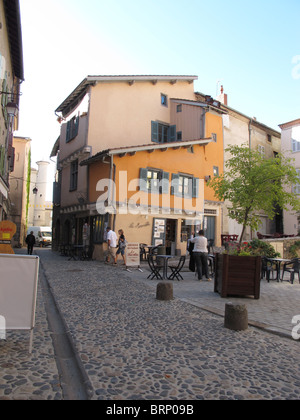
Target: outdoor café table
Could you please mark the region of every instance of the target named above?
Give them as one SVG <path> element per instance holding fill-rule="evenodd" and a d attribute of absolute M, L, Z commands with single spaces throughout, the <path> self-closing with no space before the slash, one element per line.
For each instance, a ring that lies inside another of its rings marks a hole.
<path fill-rule="evenodd" d="M 148 245 L 144 246 L 144 248 L 148 248 L 148 253 L 151 254 L 152 254 L 154 249 L 157 248 L 158 248 L 158 246 L 152 245 Z"/>
<path fill-rule="evenodd" d="M 174 258 L 174 256 L 170 255 L 157 255 L 157 259 L 160 258 L 161 258 L 165 261 L 162 262 L 164 262 L 163 267 L 163 280 L 164 280 L 168 279 L 167 275 L 168 261 L 170 258 Z"/>
<path fill-rule="evenodd" d="M 277 277 L 277 282 L 281 281 L 280 280 L 280 276 L 281 264 L 290 261 L 290 259 L 276 258 L 268 258 L 268 260 L 273 262 L 274 263 L 276 267 Z"/>
<path fill-rule="evenodd" d="M 73 245 L 71 249 L 70 250 L 70 255 L 69 260 L 78 260 L 82 259 L 84 247 L 84 245 Z"/>

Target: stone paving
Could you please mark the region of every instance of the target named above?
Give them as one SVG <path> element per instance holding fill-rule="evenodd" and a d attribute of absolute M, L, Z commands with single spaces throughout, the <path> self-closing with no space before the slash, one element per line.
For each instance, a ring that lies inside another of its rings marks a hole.
<path fill-rule="evenodd" d="M 209 282 L 203 281 L 198 283 L 194 274 L 190 272 L 186 269 L 183 275 L 185 281 L 174 281 L 173 285 L 174 291 L 174 296 L 203 309 L 205 309 L 219 315 L 224 315 L 225 307 L 225 303 L 231 302 L 238 304 L 244 304 L 247 306 L 249 321 L 252 325 L 263 328 L 268 331 L 291 337 L 292 327 L 293 329 L 292 318 L 296 315 L 300 315 L 300 286 L 298 279 L 292 284 L 288 281 L 289 277 L 287 272 L 282 283 L 272 279 L 269 284 L 265 279 L 261 283 L 261 291 L 259 301 L 252 298 L 235 297 L 221 298 L 219 294 L 215 293 L 213 281 Z M 149 281 L 146 274 L 142 280 L 155 289 L 158 281 Z M 131 276 L 137 279 L 141 279 L 141 274 L 133 271 Z"/>
<path fill-rule="evenodd" d="M 0 400 L 62 400 L 62 392 L 53 349 L 52 340 L 48 329 L 48 325 L 44 305 L 44 299 L 40 283 L 38 290 L 36 314 L 36 324 L 34 330 L 32 354 L 29 354 L 29 343 L 30 333 L 27 331 L 6 331 L 6 340 L 0 340 Z"/>
<path fill-rule="evenodd" d="M 262 292 L 260 300 L 246 299 L 250 320 L 256 313 L 261 327 L 269 328 L 268 320 L 273 323 L 269 327 L 285 332 L 287 337 L 280 336 L 251 326 L 244 332 L 235 332 L 224 328 L 223 317 L 210 312 L 222 313 L 226 301 L 213 292 L 213 283 L 197 282 L 192 273 L 184 273 L 184 282 L 174 282 L 174 300 L 166 302 L 155 300 L 155 281 L 146 280 L 147 272 L 133 271 L 129 273 L 121 266 L 108 266 L 96 261 L 71 261 L 49 250 L 36 250 L 61 312 L 70 330 L 73 341 L 93 389 L 92 400 L 147 400 L 284 399 L 300 399 L 300 361 L 299 342 L 290 338 L 288 332 L 292 330 L 291 316 L 300 314 L 299 301 L 300 285 L 285 283 L 262 283 Z M 37 316 L 32 355 L 27 353 L 28 339 L 18 332 L 8 333 L 7 341 L 0 342 L 0 399 L 63 399 L 50 336 L 43 307 L 43 295 L 39 289 Z M 283 304 L 278 305 L 278 297 L 282 298 Z M 278 325 L 282 317 L 287 320 Z"/>

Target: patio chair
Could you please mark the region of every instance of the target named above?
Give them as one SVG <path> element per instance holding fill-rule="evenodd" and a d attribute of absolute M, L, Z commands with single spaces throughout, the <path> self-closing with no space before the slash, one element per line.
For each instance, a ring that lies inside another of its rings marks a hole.
<path fill-rule="evenodd" d="M 158 264 L 156 260 L 154 259 L 153 255 L 149 254 L 147 259 L 151 271 L 147 278 L 148 279 L 150 278 L 151 280 L 155 278 L 160 279 L 162 279 L 162 277 L 160 274 L 160 270 L 164 269 L 163 268 L 163 265 Z"/>
<path fill-rule="evenodd" d="M 215 268 L 215 255 L 211 254 L 208 254 L 208 269 L 210 269 L 211 276 L 214 276 Z"/>
<path fill-rule="evenodd" d="M 145 247 L 148 245 L 144 243 L 140 243 L 140 259 L 141 261 L 145 259 L 146 260 L 147 258 L 146 251 Z"/>
<path fill-rule="evenodd" d="M 262 264 L 261 275 L 261 279 L 262 279 L 266 276 L 267 281 L 269 282 L 270 280 L 270 274 L 272 274 L 272 279 L 274 279 L 274 271 L 273 262 L 266 257 L 262 257 Z"/>
<path fill-rule="evenodd" d="M 300 258 L 295 258 L 287 262 L 285 262 L 283 266 L 282 277 L 281 281 L 285 280 L 284 279 L 284 274 L 285 272 L 289 272 L 290 274 L 290 281 L 293 285 L 295 274 L 296 272 L 298 275 L 298 280 L 300 284 L 300 278 L 299 274 L 300 266 Z"/>
<path fill-rule="evenodd" d="M 174 280 L 175 278 L 179 281 L 184 279 L 183 278 L 180 273 L 185 263 L 186 258 L 185 256 L 181 256 L 176 266 L 172 265 L 167 266 L 171 269 L 172 272 L 169 277 L 170 280 Z"/>

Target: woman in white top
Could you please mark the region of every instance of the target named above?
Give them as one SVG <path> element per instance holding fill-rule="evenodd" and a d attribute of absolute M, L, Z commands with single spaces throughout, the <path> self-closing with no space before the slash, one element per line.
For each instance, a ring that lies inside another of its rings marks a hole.
<path fill-rule="evenodd" d="M 211 281 L 208 274 L 208 258 L 207 239 L 204 235 L 204 231 L 200 229 L 199 234 L 199 236 L 194 237 L 196 238 L 191 239 L 191 242 L 194 243 L 193 255 L 195 260 L 196 265 L 198 274 L 198 280 L 202 281 L 202 275 L 204 275 L 205 276 L 207 281 Z"/>

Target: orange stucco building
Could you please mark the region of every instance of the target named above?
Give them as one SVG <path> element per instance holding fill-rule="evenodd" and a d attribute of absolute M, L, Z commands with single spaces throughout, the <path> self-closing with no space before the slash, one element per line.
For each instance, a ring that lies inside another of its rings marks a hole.
<path fill-rule="evenodd" d="M 223 170 L 223 156 L 222 117 L 215 112 L 207 111 L 204 120 L 206 133 L 210 133 L 207 138 L 152 144 L 114 148 L 101 152 L 81 163 L 89 166 L 89 197 L 91 204 L 91 212 L 96 214 L 109 212 L 110 216 L 107 222 L 115 230 L 123 229 L 128 240 L 153 245 L 164 244 L 169 253 L 180 255 L 186 252 L 187 240 L 191 234 L 201 228 L 207 229 L 207 217 L 214 218 L 208 233 L 209 238 L 218 241 L 221 231 L 219 212 L 219 204 L 215 200 L 212 189 L 207 187 L 206 180 Z M 177 120 L 176 130 L 183 129 L 186 123 L 197 104 L 190 103 L 186 106 L 186 115 L 182 108 L 183 118 Z M 101 255 L 102 247 L 96 247 L 96 251 Z M 191 137 L 193 129 L 190 122 L 189 127 Z M 199 123 L 197 116 L 195 120 Z"/>
<path fill-rule="evenodd" d="M 221 231 L 220 214 L 220 203 L 216 201 L 212 191 L 206 184 L 208 179 L 223 172 L 223 129 L 222 116 L 224 112 L 217 101 L 211 103 L 196 100 L 193 83 L 197 76 L 87 76 L 56 110 L 61 126 L 61 134 L 53 149 L 53 154 L 58 156 L 57 190 L 60 194 L 55 199 L 54 230 L 54 243 L 82 243 L 82 226 L 88 221 L 91 231 L 91 241 L 95 249 L 95 255 L 102 259 L 105 228 L 109 223 L 115 230 L 121 228 L 125 231 L 127 240 L 149 244 L 163 243 L 170 252 L 180 254 L 186 252 L 187 240 L 190 234 L 201 227 L 205 229 L 208 237 L 219 244 Z M 101 211 L 101 200 L 106 203 Z"/>

